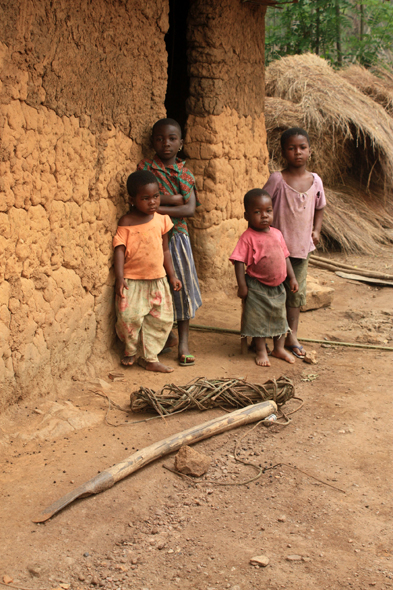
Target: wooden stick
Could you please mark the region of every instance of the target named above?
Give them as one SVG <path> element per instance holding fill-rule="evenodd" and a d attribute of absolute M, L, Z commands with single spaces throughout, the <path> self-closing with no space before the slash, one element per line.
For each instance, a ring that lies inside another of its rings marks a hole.
<path fill-rule="evenodd" d="M 112 487 L 117 482 L 156 459 L 164 456 L 179 449 L 182 445 L 189 445 L 245 424 L 256 422 L 277 411 L 277 405 L 270 400 L 257 404 L 248 406 L 201 424 L 194 426 L 187 430 L 174 434 L 131 455 L 123 461 L 104 471 L 58 500 L 42 512 L 33 522 L 38 523 L 45 521 L 77 499 L 101 492 Z"/>
<path fill-rule="evenodd" d="M 374 345 L 357 343 L 352 343 L 337 341 L 323 340 L 319 339 L 303 338 L 297 336 L 299 341 L 312 343 L 327 344 L 337 346 L 352 347 L 354 348 L 369 349 L 387 351 L 393 351 L 393 347 L 386 347 L 378 345 Z M 205 332 L 212 332 L 228 334 L 240 335 L 240 330 L 229 329 L 211 326 L 195 324 L 190 324 L 190 329 L 193 330 Z"/>
<path fill-rule="evenodd" d="M 335 271 L 340 270 L 349 270 L 361 276 L 380 279 L 385 280 L 393 280 L 393 275 L 378 272 L 369 270 L 361 269 L 355 268 L 357 267 L 347 265 L 313 255 L 310 255 L 310 263 L 322 268 L 329 270 Z"/>

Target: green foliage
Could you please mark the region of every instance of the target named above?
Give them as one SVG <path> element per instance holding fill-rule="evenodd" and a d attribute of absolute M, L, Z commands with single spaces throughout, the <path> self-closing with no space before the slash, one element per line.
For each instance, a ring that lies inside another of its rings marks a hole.
<path fill-rule="evenodd" d="M 352 0 L 299 0 L 295 3 L 289 3 L 285 0 L 279 0 L 282 9 L 268 8 L 266 23 L 266 63 L 282 56 L 310 52 L 315 53 L 329 60 L 335 66 L 356 62 L 368 67 L 383 62 L 392 64 L 393 36 L 393 0 L 363 0 L 359 2 Z"/>

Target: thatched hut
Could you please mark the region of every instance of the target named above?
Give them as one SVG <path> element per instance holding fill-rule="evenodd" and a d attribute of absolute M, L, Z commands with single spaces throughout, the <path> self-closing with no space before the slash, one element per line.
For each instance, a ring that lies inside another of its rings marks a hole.
<path fill-rule="evenodd" d="M 304 127 L 309 132 L 312 144 L 312 160 L 309 167 L 321 176 L 324 182 L 329 202 L 326 213 L 323 231 L 325 244 L 332 243 L 347 251 L 372 251 L 378 243 L 386 243 L 392 240 L 393 219 L 390 199 L 393 189 L 393 120 L 382 104 L 359 90 L 343 76 L 333 70 L 326 61 L 312 54 L 286 57 L 272 63 L 266 70 L 266 95 L 265 112 L 271 170 L 282 167 L 279 139 L 283 130 L 292 126 Z"/>
<path fill-rule="evenodd" d="M 380 68 L 376 68 L 372 71 L 368 70 L 362 66 L 354 64 L 340 72 L 341 76 L 360 91 L 370 97 L 374 101 L 378 103 L 387 111 L 389 115 L 393 116 L 393 73 L 388 70 Z"/>

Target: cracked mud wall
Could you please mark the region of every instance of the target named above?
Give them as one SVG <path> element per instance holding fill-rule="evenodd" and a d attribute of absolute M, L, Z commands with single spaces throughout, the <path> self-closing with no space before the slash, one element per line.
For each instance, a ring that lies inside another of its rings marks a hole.
<path fill-rule="evenodd" d="M 111 243 L 118 217 L 125 211 L 124 180 L 140 159 L 147 132 L 156 118 L 165 116 L 166 69 L 167 65 L 164 37 L 168 27 L 168 3 L 164 0 L 93 1 L 71 0 L 64 2 L 9 0 L 0 4 L 0 388 L 0 410 L 16 400 L 32 393 L 46 394 L 60 379 L 86 372 L 88 359 L 109 354 L 114 339 L 112 253 Z"/>
<path fill-rule="evenodd" d="M 204 288 L 214 290 L 233 287 L 235 283 L 233 267 L 228 258 L 246 225 L 243 214 L 243 198 L 245 193 L 252 188 L 263 186 L 268 177 L 266 137 L 264 114 L 264 27 L 265 6 L 231 0 L 195 0 L 191 6 L 189 17 L 189 47 L 188 54 L 190 82 L 190 95 L 188 101 L 188 121 L 185 147 L 190 167 L 195 173 L 199 199 L 203 206 L 198 208 L 194 219 L 190 222 L 194 254 L 199 277 Z"/>

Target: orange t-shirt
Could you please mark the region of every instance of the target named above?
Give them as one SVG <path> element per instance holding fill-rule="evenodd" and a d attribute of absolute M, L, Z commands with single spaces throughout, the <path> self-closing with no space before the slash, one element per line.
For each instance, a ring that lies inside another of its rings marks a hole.
<path fill-rule="evenodd" d="M 163 265 L 164 257 L 162 243 L 162 236 L 168 232 L 174 225 L 168 215 L 162 215 L 155 213 L 152 220 L 145 224 L 132 226 L 119 226 L 113 241 L 114 248 L 120 245 L 125 245 L 124 278 L 138 280 L 152 280 L 162 278 L 166 276 L 166 272 Z"/>

